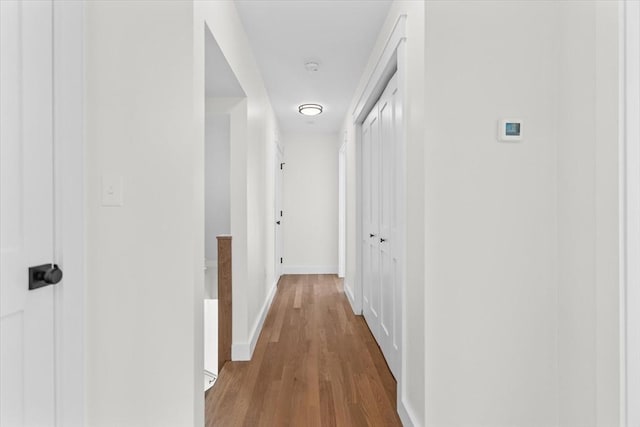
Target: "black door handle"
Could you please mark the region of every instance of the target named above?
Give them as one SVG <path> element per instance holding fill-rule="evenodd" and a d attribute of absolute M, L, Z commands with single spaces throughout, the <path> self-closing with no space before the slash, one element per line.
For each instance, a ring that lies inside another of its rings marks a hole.
<path fill-rule="evenodd" d="M 281 221 L 276 221 L 276 224 L 279 225 L 281 224 Z"/>
<path fill-rule="evenodd" d="M 371 238 L 375 237 L 377 235 L 370 233 L 369 237 L 370 235 L 370 239 Z"/>
<path fill-rule="evenodd" d="M 29 291 L 50 285 L 54 285 L 58 283 L 62 280 L 63 274 L 62 270 L 58 266 L 57 264 L 46 264 L 38 266 L 29 267 Z"/>

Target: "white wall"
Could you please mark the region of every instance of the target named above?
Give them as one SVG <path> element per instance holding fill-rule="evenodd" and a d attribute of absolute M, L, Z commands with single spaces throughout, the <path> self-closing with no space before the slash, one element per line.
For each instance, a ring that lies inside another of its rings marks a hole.
<path fill-rule="evenodd" d="M 193 6 L 188 2 L 175 1 L 141 2 L 89 2 L 85 3 L 86 173 L 86 254 L 87 258 L 86 327 L 86 426 L 174 426 L 203 425 L 202 370 L 202 263 L 204 258 L 203 143 L 195 138 L 193 68 Z M 101 207 L 101 177 L 104 173 L 122 176 L 124 184 L 124 207 Z M 200 188 L 194 185 L 200 179 Z"/>
<path fill-rule="evenodd" d="M 207 112 L 205 119 L 205 214 L 205 298 L 217 299 L 217 245 L 217 236 L 231 233 L 230 206 L 230 113 L 215 113 Z"/>
<path fill-rule="evenodd" d="M 546 2 L 436 2 L 427 2 L 426 19 L 426 235 L 427 411 L 427 425 L 438 426 L 488 425 L 493 426 L 556 426 L 557 408 L 557 223 L 556 98 L 557 86 L 557 11 Z M 497 142 L 497 120 L 512 117 L 523 118 L 526 137 L 521 143 Z"/>
<path fill-rule="evenodd" d="M 216 236 L 230 233 L 230 116 L 226 114 L 211 114 L 206 116 L 205 141 L 205 259 L 217 262 L 217 241 Z"/>
<path fill-rule="evenodd" d="M 399 16 L 407 15 L 406 65 L 406 93 L 403 107 L 407 127 L 406 146 L 407 167 L 406 172 L 406 227 L 409 232 L 406 244 L 406 280 L 404 292 L 406 307 L 406 335 L 403 340 L 408 344 L 404 355 L 403 378 L 398 379 L 399 404 L 417 426 L 424 425 L 424 390 L 425 386 L 424 363 L 424 237 L 424 156 L 423 152 L 424 130 L 424 29 L 424 1 L 393 1 L 370 56 L 345 118 L 343 131 L 346 131 L 346 165 L 347 171 L 346 212 L 346 265 L 345 292 L 355 295 L 356 288 L 362 285 L 357 281 L 359 264 L 356 254 L 357 240 L 356 234 L 357 220 L 357 183 L 358 179 L 357 162 L 356 131 L 351 114 L 372 73 Z"/>
<path fill-rule="evenodd" d="M 623 340 L 624 355 L 622 370 L 624 392 L 622 426 L 640 425 L 640 327 L 640 265 L 637 261 L 640 254 L 640 4 L 634 0 L 627 0 L 623 2 L 624 18 L 620 41 L 624 43 L 620 67 L 623 74 L 621 89 L 621 131 L 620 138 L 623 142 L 624 158 L 620 166 L 623 184 L 621 191 L 623 216 L 621 229 L 625 239 L 621 242 L 623 262 L 621 281 L 624 287 L 620 290 L 623 303 Z"/>
<path fill-rule="evenodd" d="M 561 28 L 560 39 L 562 48 L 560 58 L 558 149 L 559 301 L 559 424 L 563 426 L 613 426 L 619 423 L 619 409 L 618 248 L 618 160 L 617 139 L 618 75 L 617 4 L 613 2 L 575 1 L 560 5 Z"/>
<path fill-rule="evenodd" d="M 610 426 L 617 425 L 618 386 L 617 199 L 617 83 L 616 4 L 612 2 L 455 2 L 433 1 L 426 5 L 426 237 L 426 400 L 427 426 Z M 524 118 L 525 139 L 520 144 L 496 142 L 496 120 L 509 117 Z"/>
<path fill-rule="evenodd" d="M 332 133 L 327 134 L 310 132 L 302 134 L 283 134 L 285 154 L 283 193 L 284 216 L 283 221 L 284 247 L 284 274 L 298 274 L 337 273 L 338 265 L 338 159 L 339 139 L 338 134 Z"/>

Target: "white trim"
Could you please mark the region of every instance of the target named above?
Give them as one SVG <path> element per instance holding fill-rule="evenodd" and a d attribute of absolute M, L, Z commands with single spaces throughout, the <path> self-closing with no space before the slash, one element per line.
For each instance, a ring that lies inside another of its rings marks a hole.
<path fill-rule="evenodd" d="M 396 50 L 401 41 L 406 40 L 406 25 L 407 15 L 403 14 L 398 17 L 389 37 L 386 42 L 383 51 L 378 60 L 352 113 L 353 122 L 357 123 L 361 123 L 369 112 L 386 85 L 386 81 L 394 73 L 395 69 L 388 68 L 398 61 L 393 58 L 396 54 Z M 377 92 L 378 96 L 372 95 Z"/>
<path fill-rule="evenodd" d="M 264 322 L 268 313 L 275 295 L 277 288 L 278 279 L 276 279 L 272 285 L 258 317 L 252 329 L 249 342 L 243 343 L 236 343 L 232 344 L 232 361 L 247 361 L 251 360 L 254 351 L 259 337 L 264 325 Z"/>
<path fill-rule="evenodd" d="M 338 274 L 338 265 L 332 265 L 328 266 L 324 265 L 318 266 L 292 266 L 284 265 L 283 270 L 283 274 Z"/>
<path fill-rule="evenodd" d="M 56 425 L 72 426 L 85 424 L 85 309 L 84 226 L 85 222 L 84 195 L 84 9 L 83 2 L 71 2 L 55 0 L 53 4 L 53 36 L 54 138 L 56 182 L 56 233 L 56 259 L 64 273 L 64 280 L 54 288 L 55 302 L 55 333 Z"/>
<path fill-rule="evenodd" d="M 338 231 L 338 275 L 341 279 L 345 277 L 346 269 L 346 188 L 346 155 L 347 133 L 345 130 L 342 144 L 339 150 L 338 157 Z"/>
<path fill-rule="evenodd" d="M 363 207 L 362 188 L 362 166 L 363 168 L 361 143 L 362 139 L 362 125 L 355 125 L 355 147 L 356 157 L 355 161 L 356 165 L 356 191 L 355 216 L 356 220 L 355 231 L 356 244 L 355 257 L 356 270 L 354 287 L 352 289 L 354 293 L 353 305 L 354 313 L 358 315 L 363 315 L 363 285 L 362 278 L 363 274 L 362 251 L 362 237 L 363 233 L 362 220 Z"/>
<path fill-rule="evenodd" d="M 623 52 L 621 60 L 620 78 L 623 83 L 621 93 L 622 102 L 620 115 L 623 119 L 622 136 L 621 190 L 623 194 L 620 213 L 622 254 L 621 259 L 621 305 L 620 310 L 623 314 L 621 349 L 623 359 L 621 365 L 621 424 L 632 427 L 640 426 L 640 265 L 638 261 L 640 254 L 640 117 L 640 2 L 627 0 L 623 3 L 621 48 Z"/>
<path fill-rule="evenodd" d="M 627 426 L 626 400 L 627 396 L 626 341 L 626 254 L 626 210 L 626 156 L 625 123 L 624 115 L 626 98 L 625 94 L 626 86 L 625 77 L 626 29 L 625 25 L 626 9 L 625 2 L 622 2 L 618 10 L 618 81 L 619 87 L 618 108 L 619 168 L 618 197 L 619 209 L 619 331 L 620 348 L 619 361 L 620 366 L 619 373 L 620 382 L 619 387 L 619 405 L 620 427 Z"/>
<path fill-rule="evenodd" d="M 398 400 L 398 406 L 397 411 L 403 426 L 406 427 L 422 427 L 417 420 L 417 416 L 415 415 L 415 411 L 403 400 Z"/>
<path fill-rule="evenodd" d="M 232 343 L 232 355 L 231 357 L 232 361 L 247 361 L 251 360 L 250 343 Z"/>
<path fill-rule="evenodd" d="M 359 311 L 356 304 L 355 297 L 351 288 L 347 283 L 345 279 L 345 281 L 343 287 L 345 295 L 346 295 L 349 302 L 354 313 L 354 314 L 358 315 L 361 314 L 361 308 Z"/>

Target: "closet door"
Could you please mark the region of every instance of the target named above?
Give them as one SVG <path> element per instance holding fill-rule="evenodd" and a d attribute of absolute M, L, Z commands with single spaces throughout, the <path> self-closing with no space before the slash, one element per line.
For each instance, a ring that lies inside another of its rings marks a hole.
<path fill-rule="evenodd" d="M 398 374 L 401 361 L 400 351 L 401 345 L 401 300 L 400 287 L 401 281 L 399 227 L 399 195 L 400 184 L 399 173 L 401 169 L 398 143 L 402 120 L 401 113 L 401 100 L 398 93 L 397 78 L 393 76 L 380 98 L 362 125 L 362 187 L 363 219 L 362 242 L 363 266 L 363 314 L 371 331 L 378 343 L 391 371 L 394 375 Z"/>
<path fill-rule="evenodd" d="M 363 168 L 362 185 L 363 224 L 362 237 L 363 272 L 363 314 L 375 338 L 379 341 L 379 318 L 380 296 L 379 273 L 379 143 L 378 110 L 376 105 L 363 124 L 362 137 L 362 164 Z"/>
<path fill-rule="evenodd" d="M 390 368 L 394 375 L 398 372 L 397 365 L 399 361 L 398 352 L 395 341 L 397 331 L 396 324 L 396 313 L 399 309 L 396 290 L 399 284 L 396 280 L 396 273 L 398 269 L 397 248 L 396 204 L 395 192 L 397 178 L 396 155 L 397 151 L 396 144 L 395 107 L 394 97 L 397 91 L 396 78 L 392 78 L 380 99 L 378 107 L 381 161 L 379 171 L 380 182 L 379 187 L 379 237 L 378 241 L 379 249 L 377 254 L 379 258 L 380 274 L 379 284 L 380 288 L 379 331 L 379 344 Z"/>

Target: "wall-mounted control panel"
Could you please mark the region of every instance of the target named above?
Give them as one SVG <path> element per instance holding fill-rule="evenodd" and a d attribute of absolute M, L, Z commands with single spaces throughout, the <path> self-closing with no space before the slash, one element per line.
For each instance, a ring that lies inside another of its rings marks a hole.
<path fill-rule="evenodd" d="M 498 121 L 498 137 L 499 141 L 507 142 L 511 142 L 520 141 L 523 139 L 523 121 L 520 119 L 503 119 Z"/>

